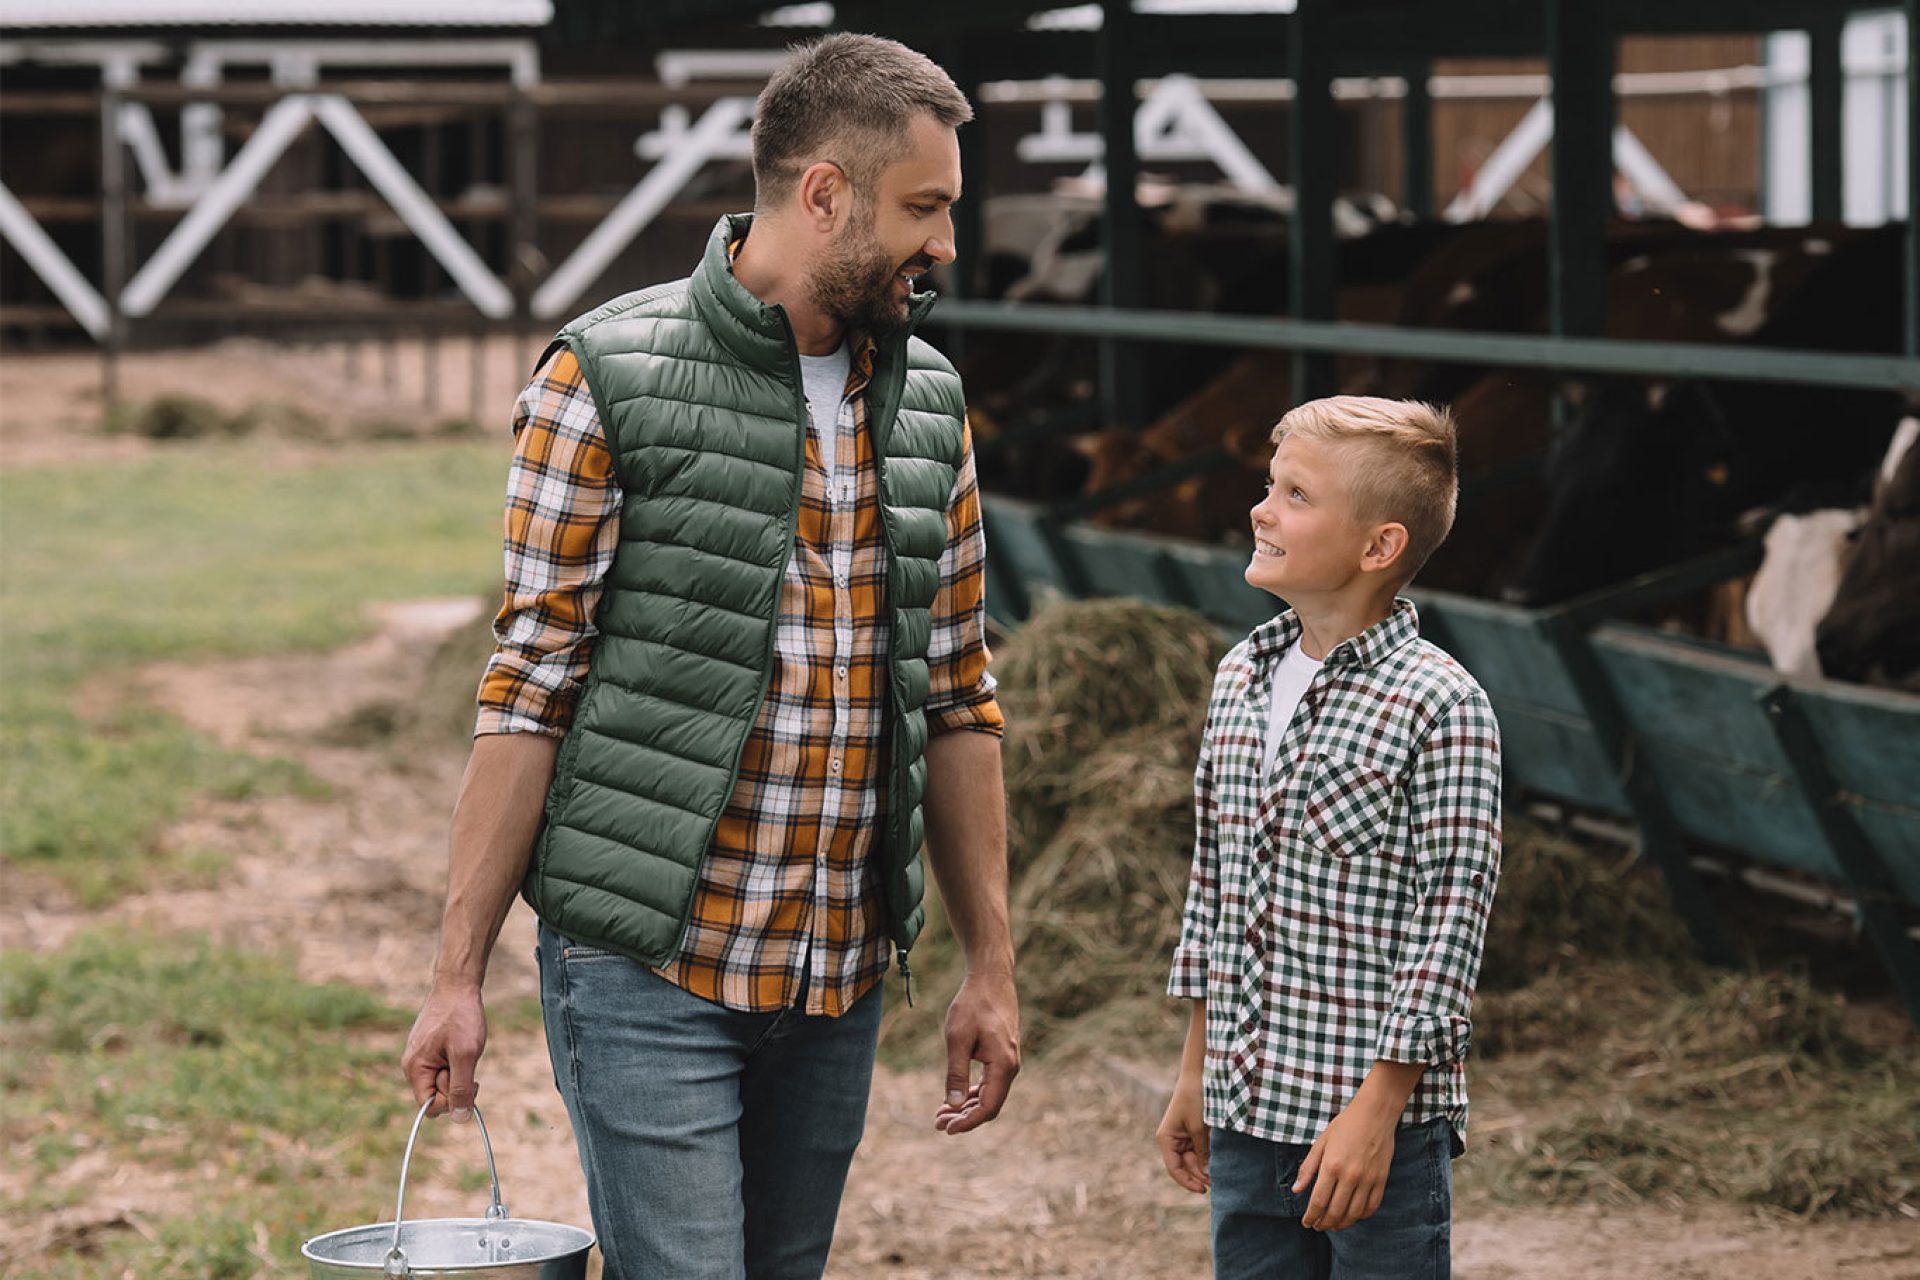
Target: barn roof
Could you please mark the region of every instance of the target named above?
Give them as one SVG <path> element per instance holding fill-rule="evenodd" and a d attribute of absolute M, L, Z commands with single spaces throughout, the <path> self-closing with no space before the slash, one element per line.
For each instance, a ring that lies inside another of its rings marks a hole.
<path fill-rule="evenodd" d="M 0 28 L 155 28 L 201 26 L 300 26 L 513 27 L 544 28 L 553 18 L 553 0 L 9 0 L 0 11 Z"/>

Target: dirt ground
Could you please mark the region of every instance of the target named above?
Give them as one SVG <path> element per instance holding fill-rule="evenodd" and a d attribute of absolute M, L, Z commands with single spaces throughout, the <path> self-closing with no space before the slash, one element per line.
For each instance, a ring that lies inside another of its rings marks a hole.
<path fill-rule="evenodd" d="M 154 666 L 89 692 L 90 699 L 149 698 L 228 746 L 295 759 L 332 788 L 331 796 L 202 802 L 165 840 L 232 855 L 227 883 L 208 889 L 158 888 L 87 913 L 48 881 L 14 870 L 0 905 L 0 947 L 47 950 L 102 918 L 205 932 L 226 943 L 292 950 L 303 978 L 355 982 L 406 1008 L 425 992 L 443 886 L 445 825 L 463 762 L 459 750 L 349 742 L 327 732 L 361 706 L 405 704 L 417 690 L 435 642 L 472 615 L 470 600 L 427 600 L 378 607 L 372 638 L 332 654 Z M 1039 1062 L 1023 1074 L 1006 1115 L 979 1133 L 950 1140 L 931 1127 L 940 1081 L 932 1072 L 878 1071 L 865 1143 L 852 1170 L 830 1274 L 837 1277 L 1189 1277 L 1207 1274 L 1205 1203 L 1176 1188 L 1160 1170 L 1151 1140 L 1166 1063 L 1093 1062 L 1068 1068 Z M 1865 1221 L 1805 1224 L 1728 1209 L 1510 1209 L 1461 1205 L 1455 1232 L 1455 1273 L 1470 1280 L 1546 1277 L 1590 1280 L 1920 1277 L 1920 1223 Z M 584 1189 L 538 1028 L 496 1030 L 480 1075 L 508 1204 L 517 1215 L 587 1223 Z M 99 404 L 86 396 L 98 364 L 80 356 L 0 359 L 0 465 L 103 459 L 153 446 L 89 434 Z M 314 400 L 324 404 L 335 353 L 282 353 L 246 345 L 150 360 L 145 388 L 219 389 L 238 406 L 266 395 L 282 399 L 311 372 Z M 186 1188 L 140 1170 L 118 1177 L 80 1160 L 60 1176 L 85 1193 L 60 1221 L 11 1225 L 50 1242 L 177 1209 Z M 530 914 L 517 904 L 500 942 L 487 990 L 493 1007 L 537 993 Z M 441 1177 L 409 1192 L 409 1208 L 425 1216 L 477 1214 L 484 1196 L 451 1185 L 461 1160 L 446 1159 Z M 511 397 L 521 367 L 502 346 L 493 376 L 498 397 Z M 478 1148 L 468 1133 L 435 1132 L 435 1143 Z M 0 1164 L 0 1197 L 13 1176 Z"/>

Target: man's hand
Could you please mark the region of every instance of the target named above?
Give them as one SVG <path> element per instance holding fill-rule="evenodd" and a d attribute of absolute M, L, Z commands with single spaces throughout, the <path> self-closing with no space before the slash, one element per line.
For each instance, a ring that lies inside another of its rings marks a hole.
<path fill-rule="evenodd" d="M 403 1057 L 403 1069 L 418 1107 L 434 1097 L 435 1101 L 428 1114 L 437 1116 L 451 1111 L 454 1121 L 469 1121 L 478 1088 L 474 1073 L 487 1039 L 487 1028 L 480 988 L 476 985 L 442 986 L 436 985 L 415 1021 Z"/>
<path fill-rule="evenodd" d="M 1381 1204 L 1392 1163 L 1397 1123 L 1423 1070 L 1419 1064 L 1377 1061 L 1348 1106 L 1327 1125 L 1306 1155 L 1292 1189 L 1296 1195 L 1312 1184 L 1313 1190 L 1301 1225 L 1323 1231 L 1341 1230 L 1372 1215 Z"/>
<path fill-rule="evenodd" d="M 1183 1073 L 1178 1081 L 1164 1117 L 1155 1134 L 1166 1169 L 1175 1182 L 1190 1192 L 1205 1194 L 1211 1189 L 1208 1168 L 1210 1149 L 1209 1132 L 1203 1117 L 1202 1082 Z"/>
<path fill-rule="evenodd" d="M 969 973 L 949 1009 L 945 1026 L 948 1060 L 945 1101 L 936 1114 L 935 1127 L 951 1136 L 965 1133 L 998 1117 L 1020 1067 L 1018 997 L 1010 973 Z M 971 1081 L 971 1063 L 982 1063 L 981 1080 L 976 1084 Z"/>

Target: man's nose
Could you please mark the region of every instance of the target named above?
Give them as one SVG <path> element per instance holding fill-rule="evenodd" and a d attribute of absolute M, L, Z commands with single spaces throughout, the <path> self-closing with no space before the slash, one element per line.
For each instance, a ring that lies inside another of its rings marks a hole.
<path fill-rule="evenodd" d="M 953 228 L 950 215 L 943 215 L 944 230 L 930 237 L 923 246 L 923 252 L 937 265 L 951 263 L 956 257 Z"/>

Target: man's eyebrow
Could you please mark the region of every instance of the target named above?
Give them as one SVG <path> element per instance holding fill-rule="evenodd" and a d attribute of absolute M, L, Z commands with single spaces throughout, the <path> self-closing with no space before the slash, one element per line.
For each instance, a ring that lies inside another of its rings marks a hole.
<path fill-rule="evenodd" d="M 909 199 L 932 199 L 947 204 L 954 204 L 959 197 L 943 186 L 928 186 L 907 193 Z"/>

